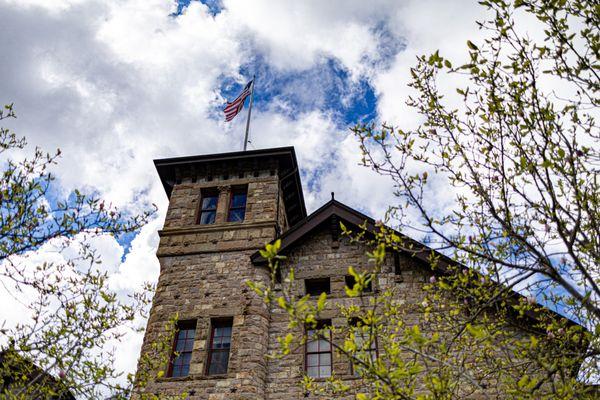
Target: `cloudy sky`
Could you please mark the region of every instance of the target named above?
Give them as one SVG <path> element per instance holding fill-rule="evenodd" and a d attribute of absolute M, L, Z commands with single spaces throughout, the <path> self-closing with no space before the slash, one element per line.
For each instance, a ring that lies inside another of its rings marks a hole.
<path fill-rule="evenodd" d="M 0 0 L 0 104 L 13 102 L 19 119 L 4 124 L 27 138 L 30 144 L 51 151 L 59 147 L 64 154 L 55 169 L 58 190 L 68 194 L 73 188 L 93 190 L 122 209 L 136 212 L 155 202 L 159 208 L 159 216 L 130 241 L 103 238 L 96 240 L 116 288 L 132 289 L 144 281 L 157 281 L 159 263 L 154 255 L 158 241 L 156 231 L 162 226 L 167 200 L 151 161 L 157 158 L 242 150 L 244 117 L 225 124 L 221 110 L 226 100 L 234 97 L 253 74 L 257 76 L 250 149 L 294 145 L 297 151 L 309 213 L 327 201 L 333 190 L 336 198 L 375 217 L 381 217 L 391 198 L 390 183 L 358 166 L 359 149 L 348 128 L 360 121 L 385 121 L 404 128 L 415 126 L 419 118 L 404 105 L 410 68 L 416 56 L 437 50 L 454 60 L 465 56 L 465 41 L 478 35 L 474 21 L 483 15 L 475 1 L 387 0 L 355 1 L 179 0 Z M 119 364 L 128 371 L 134 369 L 142 336 L 131 334 L 121 346 Z M 19 312 L 4 307 L 0 319 L 16 319 Z"/>

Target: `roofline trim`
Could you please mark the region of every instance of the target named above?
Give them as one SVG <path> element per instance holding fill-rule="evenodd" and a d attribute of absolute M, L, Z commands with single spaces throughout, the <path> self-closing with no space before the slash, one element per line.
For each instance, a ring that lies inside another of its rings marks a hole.
<path fill-rule="evenodd" d="M 286 147 L 273 148 L 245 151 L 241 151 L 221 153 L 178 157 L 159 159 L 152 160 L 156 167 L 172 166 L 200 162 L 206 162 L 225 161 L 234 158 L 250 158 L 258 156 L 269 156 L 290 154 L 296 167 L 298 165 L 294 149 L 291 145 Z"/>

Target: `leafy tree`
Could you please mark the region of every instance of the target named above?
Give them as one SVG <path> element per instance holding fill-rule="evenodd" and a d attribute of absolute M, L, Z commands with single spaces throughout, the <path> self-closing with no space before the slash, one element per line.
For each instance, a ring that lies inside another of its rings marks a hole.
<path fill-rule="evenodd" d="M 147 376 L 158 364 L 165 365 L 165 343 L 172 343 L 166 336 L 156 343 L 152 358 L 142 359 L 136 382 L 133 375 L 127 376 L 128 385 L 117 384 L 117 379 L 123 374 L 114 367 L 114 355 L 107 350 L 130 329 L 137 329 L 134 319 L 144 314 L 151 290 L 147 285 L 124 298 L 108 285 L 108 273 L 101 266 L 101 256 L 91 244 L 92 239 L 101 235 L 120 235 L 137 231 L 156 212 L 151 209 L 139 215 L 127 215 L 94 196 L 75 191 L 63 200 L 55 200 L 57 195 L 51 191 L 54 178 L 50 171 L 60 155 L 60 150 L 51 155 L 36 147 L 32 157 L 16 161 L 9 157 L 26 146 L 25 140 L 6 128 L 0 128 L 0 152 L 4 157 L 3 171 L 0 178 L 0 291 L 3 298 L 13 297 L 13 301 L 21 303 L 27 312 L 16 326 L 9 326 L 3 320 L 0 330 L 0 397 L 8 399 L 32 399 L 69 398 L 70 393 L 78 398 L 100 398 L 109 394 L 117 398 L 128 398 L 135 386 L 139 390 L 151 376 Z M 40 263 L 31 258 L 42 248 L 59 255 L 58 261 L 47 260 Z M 11 104 L 0 111 L 0 120 L 16 118 Z"/>
<path fill-rule="evenodd" d="M 356 393 L 356 399 L 455 399 L 478 395 L 484 398 L 563 399 L 596 398 L 587 382 L 597 378 L 600 328 L 600 134 L 596 122 L 599 104 L 600 9 L 597 2 L 558 0 L 523 1 L 486 0 L 480 2 L 492 17 L 478 23 L 486 37 L 479 43 L 468 41 L 469 62 L 456 66 L 437 52 L 420 58 L 410 72 L 415 93 L 406 103 L 420 113 L 424 121 L 415 131 L 405 131 L 389 126 L 359 125 L 352 130 L 360 142 L 364 165 L 393 180 L 398 202 L 388 209 L 386 224 L 395 226 L 395 231 L 380 225 L 373 233 L 345 230 L 348 237 L 369 247 L 370 267 L 359 273 L 351 269 L 357 283 L 346 292 L 357 301 L 340 305 L 324 296 L 316 300 L 301 296 L 294 286 L 293 271 L 279 254 L 276 242 L 263 252 L 274 272 L 288 272 L 280 288 L 274 277 L 271 287 L 250 284 L 266 301 L 288 311 L 290 334 L 282 339 L 278 356 L 285 356 L 307 340 L 305 326 L 313 327 L 323 310 L 330 306 L 359 323 L 327 328 L 346 340 L 332 343 L 338 354 L 351 360 L 362 380 L 356 385 L 334 377 L 325 383 L 305 379 L 306 388 L 316 393 Z M 365 296 L 366 281 L 377 279 L 391 250 L 423 255 L 424 248 L 397 232 L 427 236 L 429 245 L 456 260 L 452 263 L 432 253 L 428 261 L 434 271 L 424 288 L 423 297 L 410 304 L 399 303 L 393 284 L 373 295 Z M 465 83 L 453 93 L 441 92 L 438 87 L 439 76 Z M 436 187 L 454 198 L 453 208 L 439 210 Z M 375 359 L 368 350 L 376 339 L 381 350 Z M 540 302 L 570 318 L 561 318 L 545 309 Z M 521 23 L 533 19 L 531 36 Z M 315 334 L 327 339 L 325 330 Z"/>

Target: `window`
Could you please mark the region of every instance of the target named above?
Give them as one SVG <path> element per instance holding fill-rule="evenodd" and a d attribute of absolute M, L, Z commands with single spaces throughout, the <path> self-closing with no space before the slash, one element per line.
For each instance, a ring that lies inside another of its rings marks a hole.
<path fill-rule="evenodd" d="M 246 208 L 247 191 L 246 187 L 241 189 L 234 189 L 231 191 L 231 195 L 229 204 L 229 208 L 227 222 L 241 222 L 244 220 Z"/>
<path fill-rule="evenodd" d="M 354 278 L 354 276 L 350 275 L 346 276 L 345 277 L 345 282 L 346 286 L 350 289 L 354 289 L 353 288 L 356 282 Z M 372 292 L 372 280 L 368 282 L 366 286 L 363 290 L 363 292 Z"/>
<path fill-rule="evenodd" d="M 314 296 L 318 296 L 324 292 L 329 295 L 330 291 L 330 278 L 319 278 L 315 279 L 305 279 L 305 289 L 307 294 Z"/>
<path fill-rule="evenodd" d="M 231 345 L 232 325 L 232 318 L 227 319 L 212 320 L 210 344 L 208 351 L 207 374 L 209 375 L 226 374 L 228 369 L 228 363 Z"/>
<path fill-rule="evenodd" d="M 195 335 L 196 321 L 180 321 L 177 326 L 173 348 L 173 350 L 169 366 L 168 376 L 175 377 L 188 376 L 191 359 Z"/>
<path fill-rule="evenodd" d="M 214 224 L 216 216 L 218 200 L 218 192 L 211 190 L 207 190 L 202 192 L 201 197 L 200 209 L 198 221 L 199 224 Z"/>
<path fill-rule="evenodd" d="M 401 271 L 400 258 L 399 254 L 396 250 L 394 253 L 393 251 L 394 265 L 394 271 L 395 275 L 401 275 Z"/>
<path fill-rule="evenodd" d="M 377 358 L 377 345 L 376 338 L 370 330 L 370 327 L 366 325 L 358 318 L 354 318 L 349 321 L 350 330 L 354 335 L 354 343 L 356 344 L 357 350 L 354 356 L 365 363 L 374 363 Z M 352 363 L 351 367 L 353 375 L 360 376 L 360 370 L 363 366 L 357 363 Z"/>
<path fill-rule="evenodd" d="M 307 330 L 307 338 L 305 358 L 305 364 L 306 372 L 309 377 L 318 378 L 330 377 L 332 372 L 332 356 L 331 331 L 327 327 L 331 325 L 330 321 L 319 321 L 316 328 Z"/>

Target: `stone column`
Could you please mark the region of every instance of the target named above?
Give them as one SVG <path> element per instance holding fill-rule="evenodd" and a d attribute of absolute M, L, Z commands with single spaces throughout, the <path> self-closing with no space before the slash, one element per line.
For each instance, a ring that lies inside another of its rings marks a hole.
<path fill-rule="evenodd" d="M 226 222 L 228 213 L 229 203 L 231 191 L 231 186 L 218 186 L 219 195 L 217 209 L 216 218 L 215 223 L 218 224 Z"/>

